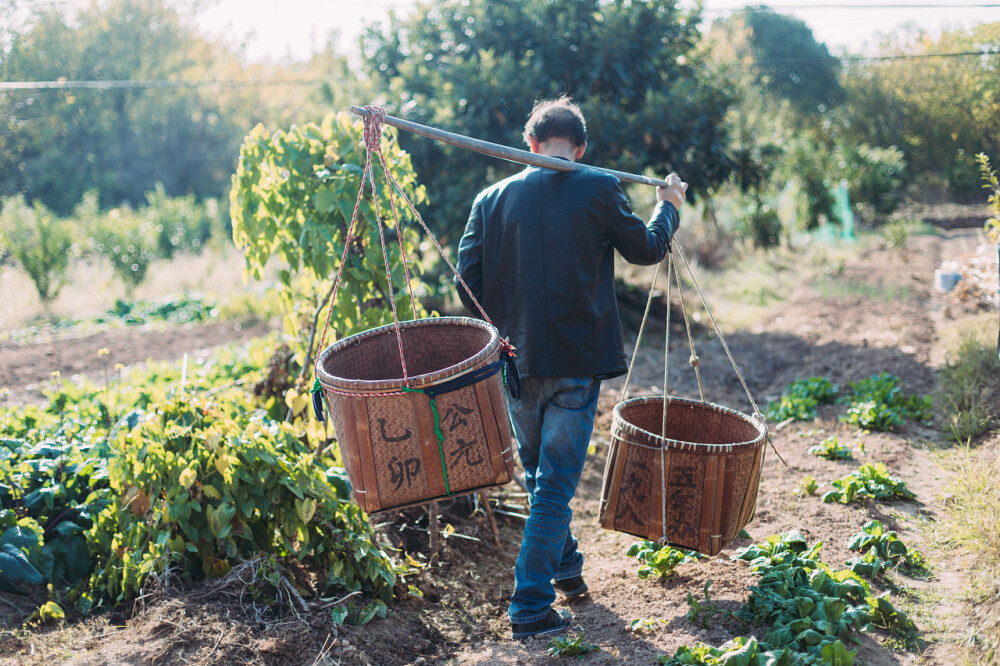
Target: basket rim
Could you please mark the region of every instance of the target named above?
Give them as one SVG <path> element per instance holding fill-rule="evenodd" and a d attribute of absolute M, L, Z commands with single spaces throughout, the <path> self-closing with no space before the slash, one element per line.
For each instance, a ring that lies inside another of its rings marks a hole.
<path fill-rule="evenodd" d="M 453 378 L 472 370 L 497 353 L 500 345 L 499 333 L 493 325 L 487 322 L 469 317 L 451 317 L 423 318 L 399 322 L 399 329 L 418 328 L 433 326 L 466 326 L 490 332 L 490 338 L 485 347 L 473 356 L 459 363 L 432 372 L 419 375 L 410 375 L 408 384 L 402 377 L 397 378 L 376 380 L 350 379 L 331 374 L 325 370 L 325 362 L 329 356 L 371 338 L 384 335 L 388 332 L 395 333 L 396 324 L 392 323 L 351 335 L 336 342 L 324 350 L 318 355 L 315 365 L 316 376 L 324 388 L 365 392 L 397 391 L 406 388 L 424 388 Z"/>
<path fill-rule="evenodd" d="M 667 448 L 673 450 L 681 450 L 705 453 L 730 453 L 744 448 L 763 445 L 769 433 L 765 419 L 755 416 L 750 416 L 737 410 L 710 402 L 676 397 L 666 397 L 667 406 L 672 403 L 708 409 L 739 419 L 754 427 L 758 433 L 756 437 L 749 441 L 721 444 L 708 444 L 667 438 L 639 427 L 625 420 L 622 414 L 623 409 L 636 404 L 653 403 L 662 403 L 665 399 L 661 396 L 641 396 L 618 402 L 613 409 L 612 437 L 622 440 L 626 443 L 654 449 Z M 638 442 L 628 438 L 621 438 L 620 434 L 633 436 L 639 435 L 652 441 Z"/>

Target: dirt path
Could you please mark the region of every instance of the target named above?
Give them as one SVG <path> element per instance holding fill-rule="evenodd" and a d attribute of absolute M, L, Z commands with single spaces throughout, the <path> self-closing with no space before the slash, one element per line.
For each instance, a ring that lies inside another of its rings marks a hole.
<path fill-rule="evenodd" d="M 769 450 L 758 500 L 758 511 L 747 531 L 756 539 L 797 527 L 810 541 L 823 540 L 823 559 L 838 568 L 852 555 L 845 544 L 874 516 L 900 532 L 901 539 L 933 557 L 937 574 L 931 582 L 897 576 L 901 607 L 932 590 L 940 605 L 938 616 L 913 618 L 933 639 L 952 638 L 963 630 L 965 611 L 959 602 L 963 582 L 960 565 L 932 545 L 929 533 L 939 510 L 943 475 L 924 446 L 941 436 L 936 431 L 911 423 L 897 433 L 874 433 L 861 436 L 837 421 L 838 408 L 827 407 L 816 422 L 791 425 L 774 434 L 774 445 L 788 464 L 786 468 Z M 942 259 L 965 252 L 975 245 L 975 236 L 966 232 L 948 232 L 942 236 L 912 237 L 905 252 L 873 248 L 826 280 L 802 284 L 789 300 L 752 331 L 726 337 L 758 402 L 778 396 L 785 385 L 796 378 L 823 376 L 842 386 L 883 370 L 898 376 L 906 393 L 928 394 L 934 387 L 932 361 L 941 359 L 937 343 L 945 299 L 933 291 L 933 272 Z M 741 606 L 755 577 L 727 556 L 749 541 L 737 540 L 718 557 L 681 567 L 679 576 L 665 582 L 635 576 L 637 563 L 624 555 L 633 537 L 597 527 L 601 475 L 609 439 L 610 409 L 618 398 L 621 380 L 606 385 L 600 412 L 597 455 L 592 456 L 574 504 L 574 527 L 585 555 L 585 573 L 590 589 L 589 600 L 574 605 L 574 628 L 602 649 L 577 663 L 606 663 L 609 654 L 616 661 L 644 664 L 695 640 L 717 645 L 749 629 L 722 620 L 703 630 L 686 620 L 688 592 L 700 598 L 705 584 L 710 581 L 711 599 L 722 608 L 735 609 Z M 883 461 L 918 494 L 918 503 L 860 507 L 822 504 L 819 500 L 829 481 L 849 473 L 859 463 L 829 462 L 807 453 L 807 448 L 833 433 L 845 444 L 864 440 L 867 462 Z M 544 664 L 546 640 L 518 644 L 502 637 L 507 628 L 501 603 L 488 623 L 495 642 L 461 646 L 449 659 L 452 664 Z M 747 411 L 748 403 L 717 341 L 699 348 L 706 399 Z M 948 644 L 937 642 L 926 655 L 891 651 L 865 636 L 859 656 L 868 665 L 948 663 Z M 662 354 L 645 348 L 634 385 L 650 387 L 662 384 Z M 670 356 L 678 394 L 696 396 L 696 386 L 685 371 L 688 352 L 680 339 Z M 637 618 L 666 620 L 650 635 L 637 637 L 628 631 L 629 622 Z M 794 495 L 798 482 L 810 474 L 822 484 L 815 497 Z"/>
<path fill-rule="evenodd" d="M 180 358 L 185 353 L 194 353 L 223 344 L 245 341 L 261 336 L 274 329 L 274 323 L 258 321 L 241 322 L 228 321 L 199 325 L 192 324 L 152 330 L 141 327 L 120 328 L 80 337 L 70 337 L 48 342 L 25 344 L 0 342 L 0 389 L 5 387 L 9 390 L 8 400 L 11 405 L 40 403 L 46 400 L 41 390 L 43 383 L 50 379 L 53 372 L 58 372 L 64 378 L 81 375 L 97 379 L 106 368 L 119 364 L 129 366 L 149 360 L 170 360 Z M 97 353 L 103 348 L 110 352 L 104 358 Z"/>
<path fill-rule="evenodd" d="M 490 548 L 482 519 L 458 521 L 460 535 L 447 539 L 435 563 L 407 580 L 422 591 L 423 599 L 409 597 L 391 606 L 389 619 L 338 633 L 319 617 L 293 631 L 294 618 L 282 625 L 263 625 L 212 599 L 181 594 L 151 606 L 121 629 L 105 624 L 59 640 L 59 650 L 72 649 L 73 663 L 102 664 L 174 663 L 385 664 L 554 664 L 546 654 L 547 640 L 510 641 L 506 610 L 522 523 L 516 516 L 498 515 L 504 548 Z M 934 578 L 925 581 L 895 575 L 894 603 L 931 611 L 913 618 L 932 642 L 925 654 L 893 650 L 867 634 L 862 640 L 858 663 L 876 666 L 949 663 L 949 642 L 962 633 L 968 612 L 960 602 L 963 564 L 933 545 L 934 520 L 941 510 L 943 475 L 927 448 L 941 433 L 912 423 L 895 433 L 858 434 L 836 420 L 842 408 L 823 407 L 816 422 L 790 425 L 774 433 L 774 444 L 787 466 L 768 451 L 755 518 L 747 528 L 754 540 L 797 527 L 810 541 L 823 540 L 822 559 L 837 568 L 850 556 L 846 542 L 872 517 L 880 518 L 933 562 Z M 934 364 L 941 361 L 940 331 L 947 326 L 944 298 L 933 292 L 933 272 L 942 259 L 966 252 L 977 243 L 974 233 L 951 230 L 940 235 L 912 237 L 905 251 L 871 248 L 821 280 L 804 279 L 787 301 L 751 330 L 726 336 L 761 409 L 794 379 L 821 375 L 842 386 L 883 370 L 898 377 L 905 393 L 927 394 L 934 389 Z M 610 438 L 611 410 L 619 397 L 622 379 L 604 385 L 594 445 L 574 506 L 574 528 L 583 552 L 590 595 L 574 605 L 573 631 L 601 649 L 573 663 L 649 663 L 658 655 L 699 640 L 716 646 L 735 636 L 761 633 L 723 618 L 702 629 L 686 620 L 688 593 L 701 597 L 708 582 L 713 603 L 724 609 L 739 609 L 756 577 L 727 556 L 750 541 L 736 540 L 717 557 L 682 566 L 670 581 L 637 578 L 637 563 L 624 554 L 635 537 L 600 529 L 597 524 L 603 468 Z M 208 346 L 213 335 L 231 339 L 233 331 L 203 327 L 134 338 L 124 331 L 110 337 L 11 350 L 0 346 L 0 378 L 17 377 L 8 385 L 23 391 L 57 367 L 65 374 L 93 371 L 98 347 L 133 349 L 134 359 L 161 358 Z M 859 462 L 883 461 L 917 493 L 918 502 L 864 507 L 821 504 L 819 498 L 831 480 L 849 473 L 859 463 L 829 462 L 807 453 L 808 448 L 832 433 L 854 448 L 863 440 L 866 454 Z M 748 402 L 717 339 L 698 345 L 707 400 L 747 411 Z M 663 354 L 652 345 L 642 348 L 632 387 L 646 392 L 662 383 Z M 687 396 L 698 395 L 683 340 L 677 337 L 671 352 L 671 391 Z M 637 637 L 627 629 L 633 619 L 662 619 L 653 631 Z M 513 514 L 524 501 L 512 484 L 498 492 Z M 816 496 L 799 496 L 793 492 L 807 474 L 821 483 Z M 31 658 L 23 651 L 24 663 L 43 663 L 46 653 Z"/>

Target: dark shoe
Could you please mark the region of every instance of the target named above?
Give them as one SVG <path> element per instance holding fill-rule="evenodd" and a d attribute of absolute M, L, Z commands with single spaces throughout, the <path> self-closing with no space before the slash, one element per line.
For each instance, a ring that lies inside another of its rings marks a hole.
<path fill-rule="evenodd" d="M 534 622 L 518 623 L 512 622 L 512 638 L 521 639 L 538 636 L 549 636 L 564 633 L 573 617 L 568 611 L 550 609 L 549 613 L 543 618 Z"/>
<path fill-rule="evenodd" d="M 562 594 L 565 600 L 570 600 L 575 599 L 587 593 L 588 589 L 587 585 L 581 575 L 576 577 L 555 581 L 554 586 L 557 591 Z"/>

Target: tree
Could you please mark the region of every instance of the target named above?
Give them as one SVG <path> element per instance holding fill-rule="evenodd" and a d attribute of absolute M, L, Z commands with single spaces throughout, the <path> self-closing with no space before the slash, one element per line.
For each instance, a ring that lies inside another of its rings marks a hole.
<path fill-rule="evenodd" d="M 9 37 L 9 47 L 0 51 L 0 79 L 11 81 L 91 80 L 124 82 L 105 89 L 14 90 L 0 94 L 0 194 L 23 193 L 28 200 L 40 200 L 59 214 L 68 214 L 87 189 L 97 188 L 104 206 L 143 202 L 144 193 L 161 181 L 169 194 L 222 195 L 225 190 L 246 123 L 221 109 L 218 90 L 184 87 L 183 80 L 202 80 L 227 54 L 196 36 L 165 0 L 113 0 L 89 5 L 71 18 L 49 4 L 35 8 L 25 28 Z M 140 81 L 154 81 L 158 87 L 130 87 Z"/>
<path fill-rule="evenodd" d="M 840 62 L 831 56 L 826 46 L 816 40 L 810 28 L 802 20 L 775 12 L 765 6 L 746 8 L 732 19 L 734 29 L 743 27 L 746 40 L 742 47 L 748 51 L 757 75 L 757 81 L 777 98 L 787 100 L 799 114 L 808 117 L 821 113 L 843 101 L 845 92 L 839 81 Z"/>
<path fill-rule="evenodd" d="M 911 180 L 941 179 L 954 192 L 975 193 L 978 189 L 978 170 L 975 153 L 1000 154 L 1000 41 L 1000 22 L 978 24 L 967 30 L 946 31 L 936 41 L 920 31 L 883 43 L 880 53 L 884 60 L 855 64 L 848 68 L 844 77 L 848 98 L 844 118 L 838 118 L 833 127 L 843 142 L 883 147 L 894 146 L 903 152 Z"/>
<path fill-rule="evenodd" d="M 738 165 L 733 180 L 742 192 L 750 196 L 745 215 L 736 226 L 758 246 L 776 245 L 780 240 L 781 224 L 774 205 L 777 193 L 788 181 L 794 181 L 801 196 L 802 226 L 814 229 L 821 216 L 832 217 L 833 198 L 828 192 L 833 175 L 830 166 L 834 145 L 822 128 L 830 110 L 842 99 L 843 92 L 837 79 L 839 64 L 802 21 L 760 6 L 750 7 L 713 23 L 703 45 L 714 76 L 735 91 L 735 102 L 727 118 L 733 144 L 732 153 Z"/>
<path fill-rule="evenodd" d="M 733 166 L 725 151 L 726 139 L 722 121 L 730 102 L 729 96 L 706 80 L 694 52 L 699 15 L 681 13 L 674 4 L 651 0 L 564 0 L 513 0 L 501 3 L 478 0 L 445 0 L 439 3 L 419 5 L 407 18 L 393 14 L 384 29 L 372 28 L 363 41 L 363 54 L 368 67 L 384 80 L 389 90 L 387 106 L 408 119 L 507 145 L 520 145 L 523 124 L 536 100 L 569 94 L 579 102 L 587 118 L 591 141 L 585 161 L 630 172 L 648 168 L 658 176 L 675 170 L 701 193 L 728 176 Z M 401 143 L 409 152 L 428 189 L 433 212 L 428 216 L 439 230 L 459 230 L 464 223 L 473 194 L 489 182 L 512 172 L 516 167 L 419 138 L 401 136 Z"/>

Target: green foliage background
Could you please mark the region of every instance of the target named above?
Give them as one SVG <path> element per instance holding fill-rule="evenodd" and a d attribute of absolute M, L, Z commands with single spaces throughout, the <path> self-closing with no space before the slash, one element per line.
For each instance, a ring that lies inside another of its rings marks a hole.
<path fill-rule="evenodd" d="M 266 264 L 273 259 L 281 264 L 278 287 L 286 317 L 286 329 L 302 364 L 311 354 L 310 319 L 324 323 L 330 312 L 325 309 L 354 219 L 355 226 L 336 300 L 331 304 L 333 333 L 337 338 L 392 322 L 390 305 L 394 302 L 401 320 L 424 314 L 423 306 L 411 300 L 410 288 L 417 297 L 428 294 L 420 279 L 421 268 L 417 247 L 420 236 L 411 209 L 403 203 L 401 193 L 415 206 L 425 202 L 425 192 L 417 181 L 409 156 L 398 147 L 394 130 L 386 128 L 380 153 L 403 192 L 386 182 L 378 153 L 371 156 L 376 195 L 371 194 L 371 180 L 365 184 L 368 193 L 357 200 L 367 159 L 360 123 L 347 114 L 329 114 L 320 124 L 310 123 L 271 133 L 259 124 L 247 137 L 241 149 L 239 166 L 233 178 L 230 205 L 235 243 L 244 253 L 248 275 L 259 279 Z M 387 278 L 382 248 L 384 238 L 392 289 Z M 402 252 L 409 263 L 404 267 Z"/>
<path fill-rule="evenodd" d="M 625 171 L 682 172 L 694 191 L 703 192 L 723 181 L 733 169 L 722 121 L 731 100 L 729 94 L 707 77 L 695 49 L 698 38 L 699 15 L 680 11 L 674 4 L 646 0 L 627 2 L 516 0 L 504 2 L 446 0 L 422 5 L 410 16 L 395 15 L 384 29 L 370 30 L 362 46 L 367 68 L 386 82 L 390 111 L 411 120 L 506 145 L 523 145 L 522 129 L 535 101 L 570 94 L 580 103 L 588 122 L 589 148 L 584 161 Z M 519 168 L 420 138 L 404 136 L 400 139 L 427 183 L 433 213 L 429 218 L 437 230 L 461 232 L 475 191 Z"/>

